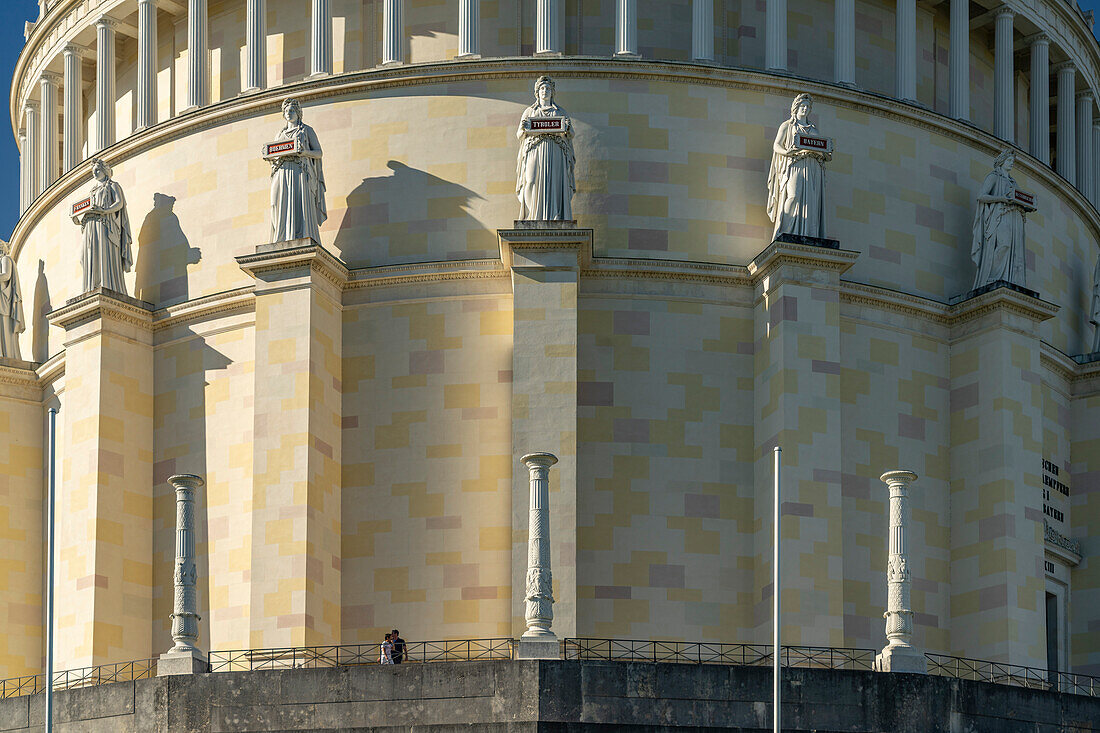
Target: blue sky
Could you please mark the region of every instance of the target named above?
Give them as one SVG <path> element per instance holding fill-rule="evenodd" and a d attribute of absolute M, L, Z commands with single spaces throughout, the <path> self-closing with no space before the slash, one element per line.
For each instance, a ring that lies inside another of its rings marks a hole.
<path fill-rule="evenodd" d="M 37 0 L 0 0 L 0 79 L 4 80 L 4 122 L 0 127 L 0 237 L 8 240 L 18 218 L 19 186 L 18 163 L 18 149 L 7 114 L 11 78 L 18 55 L 25 42 L 23 36 L 24 22 L 37 18 Z M 1086 9 L 1097 9 L 1100 5 L 1100 0 L 1082 0 L 1079 5 Z"/>

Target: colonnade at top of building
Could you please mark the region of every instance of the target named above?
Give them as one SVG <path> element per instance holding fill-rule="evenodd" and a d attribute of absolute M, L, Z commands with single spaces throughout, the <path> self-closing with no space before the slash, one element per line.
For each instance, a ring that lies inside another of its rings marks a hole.
<path fill-rule="evenodd" d="M 179 114 L 208 105 L 210 97 L 208 0 L 137 0 L 137 25 L 116 16 L 133 14 L 132 4 L 98 0 L 107 11 L 94 17 L 95 45 L 67 42 L 60 51 L 62 74 L 51 68 L 57 56 L 36 63 L 37 84 L 25 84 L 18 105 L 22 212 L 61 175 L 89 156 L 113 144 L 116 136 L 116 37 L 120 32 L 137 40 L 134 133 L 157 123 L 158 12 L 186 18 L 187 59 L 185 100 Z M 994 104 L 991 132 L 1008 143 L 1018 144 L 1044 163 L 1052 162 L 1050 75 L 1055 72 L 1055 140 L 1053 156 L 1055 170 L 1096 204 L 1100 163 L 1100 121 L 1095 118 L 1095 96 L 1086 73 L 1083 91 L 1078 91 L 1078 72 L 1070 50 L 1060 49 L 1033 19 L 1023 19 L 1017 40 L 1017 13 L 1006 4 L 987 10 L 966 0 L 950 1 L 949 84 L 949 116 L 969 123 L 971 112 L 971 32 L 992 25 L 994 42 Z M 917 104 L 917 0 L 897 0 L 895 19 L 895 98 Z M 267 88 L 267 0 L 238 0 L 245 5 L 245 45 L 241 67 L 242 95 Z M 833 82 L 856 88 L 856 0 L 834 0 Z M 333 0 L 310 0 L 301 7 L 310 13 L 308 69 L 310 78 L 333 74 Z M 789 73 L 787 0 L 765 1 L 764 70 L 782 74 Z M 565 0 L 532 0 L 535 12 L 534 55 L 564 56 Z M 405 64 L 406 34 L 403 0 L 378 0 L 382 6 L 381 66 Z M 715 62 L 715 0 L 692 0 L 692 60 L 709 64 Z M 614 57 L 639 60 L 637 0 L 615 0 Z M 455 0 L 458 17 L 458 59 L 480 58 L 480 0 Z M 1016 141 L 1016 54 L 1030 57 L 1028 141 Z M 83 58 L 95 57 L 95 127 L 84 142 Z M 64 1 L 39 0 L 40 13 L 47 15 Z"/>

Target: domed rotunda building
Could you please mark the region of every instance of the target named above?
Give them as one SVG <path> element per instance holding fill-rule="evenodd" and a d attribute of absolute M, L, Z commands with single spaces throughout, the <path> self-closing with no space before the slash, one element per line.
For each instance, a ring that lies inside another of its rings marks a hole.
<path fill-rule="evenodd" d="M 10 116 L 21 150 L 22 213 L 10 242 L 26 325 L 0 372 L 0 677 L 43 671 L 48 408 L 58 408 L 55 667 L 66 669 L 155 657 L 172 646 L 177 473 L 202 476 L 194 504 L 200 649 L 212 651 L 377 643 L 396 625 L 408 640 L 518 638 L 525 630 L 529 479 L 521 455 L 554 453 L 549 492 L 554 631 L 559 638 L 771 643 L 772 448 L 783 447 L 783 643 L 878 650 L 884 643 L 890 493 L 878 477 L 894 468 L 914 471 L 908 543 L 915 647 L 927 652 L 1100 676 L 1100 357 L 1096 357 L 1094 279 L 1100 249 L 1100 52 L 1088 17 L 1066 0 L 59 0 L 42 2 L 11 80 Z M 542 75 L 571 121 L 575 187 L 570 216 L 548 224 L 519 221 L 517 128 Z M 809 120 L 833 148 L 823 170 L 823 231 L 779 238 L 769 214 L 773 146 L 798 94 L 810 94 Z M 283 130 L 283 100 L 296 99 L 322 150 L 324 207 L 318 240 L 272 241 L 272 165 L 261 152 Z M 88 286 L 74 206 L 93 191 L 93 158 L 124 194 L 132 252 L 123 291 Z M 983 187 L 1003 149 L 1014 150 L 1013 187 L 1027 195 L 1015 279 L 975 282 Z"/>

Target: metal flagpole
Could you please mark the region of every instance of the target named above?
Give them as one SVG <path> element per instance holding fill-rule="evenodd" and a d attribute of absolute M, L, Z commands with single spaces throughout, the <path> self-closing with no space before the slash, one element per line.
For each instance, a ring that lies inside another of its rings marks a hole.
<path fill-rule="evenodd" d="M 56 425 L 57 409 L 52 407 L 48 410 L 49 418 L 49 437 L 48 524 L 46 606 L 46 633 L 47 639 L 46 652 L 45 699 L 45 733 L 53 733 L 53 685 L 54 609 L 54 563 L 55 541 L 56 443 Z"/>
<path fill-rule="evenodd" d="M 780 690 L 781 674 L 781 654 L 780 635 L 781 621 L 780 548 L 781 539 L 780 524 L 780 513 L 781 505 L 780 496 L 781 448 L 777 446 L 773 450 L 774 464 L 773 568 L 773 719 L 773 733 L 781 733 L 781 694 Z"/>

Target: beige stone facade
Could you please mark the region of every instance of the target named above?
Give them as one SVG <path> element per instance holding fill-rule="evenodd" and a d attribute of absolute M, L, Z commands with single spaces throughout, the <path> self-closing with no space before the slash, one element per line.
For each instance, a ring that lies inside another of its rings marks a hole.
<path fill-rule="evenodd" d="M 1014 76 L 1018 184 L 1040 202 L 1027 221 L 1027 284 L 1040 298 L 1002 288 L 967 300 L 974 196 L 1004 142 L 994 136 L 993 20 L 970 33 L 970 124 L 948 116 L 947 5 L 917 9 L 916 105 L 895 99 L 894 3 L 855 3 L 856 87 L 833 84 L 832 3 L 788 0 L 789 75 L 765 72 L 764 6 L 715 0 L 715 62 L 691 62 L 691 3 L 638 0 L 638 59 L 614 58 L 615 2 L 563 2 L 563 56 L 534 58 L 535 2 L 481 0 L 480 57 L 458 61 L 458 2 L 404 0 L 403 65 L 381 67 L 382 1 L 332 0 L 333 73 L 310 78 L 310 4 L 296 0 L 266 0 L 266 89 L 244 94 L 246 2 L 208 0 L 209 105 L 183 113 L 188 90 L 188 2 L 159 1 L 155 126 L 135 133 L 137 3 L 127 0 L 57 0 L 32 29 L 12 86 L 13 130 L 66 43 L 95 48 L 95 19 L 107 12 L 118 20 L 115 142 L 101 152 L 127 196 L 137 259 L 126 298 L 80 292 L 79 236 L 68 209 L 90 186 L 87 159 L 28 197 L 11 241 L 28 307 L 21 362 L 0 367 L 0 677 L 42 671 L 46 408 L 60 404 L 56 664 L 66 668 L 152 657 L 171 647 L 175 498 L 168 476 L 193 472 L 207 481 L 196 497 L 201 648 L 215 650 L 377 642 L 396 625 L 407 639 L 518 637 L 524 628 L 528 477 L 520 455 L 550 451 L 555 630 L 558 636 L 769 643 L 771 619 L 771 447 L 785 449 L 784 639 L 788 644 L 882 648 L 888 495 L 878 476 L 899 467 L 919 474 L 911 492 L 914 644 L 928 651 L 1046 667 L 1048 593 L 1058 599 L 1059 667 L 1100 675 L 1100 360 L 1079 359 L 1093 344 L 1088 312 L 1100 219 L 1083 180 L 1075 186 L 1028 150 L 1028 69 Z M 516 126 L 537 75 L 551 74 L 576 129 L 576 228 L 546 235 L 515 228 Z M 770 242 L 765 183 L 774 135 L 797 92 L 813 94 L 815 121 L 837 146 L 827 170 L 826 219 L 840 250 Z M 320 240 L 269 245 L 269 165 L 258 152 L 279 131 L 281 101 L 295 95 L 323 147 L 329 213 Z M 1100 56 L 1076 10 L 1060 2 L 1015 2 L 1017 38 L 1047 32 L 1053 61 L 1075 61 L 1079 88 L 1095 87 Z M 95 153 L 95 53 L 86 56 L 80 160 Z M 25 180 L 39 157 L 24 150 Z"/>

